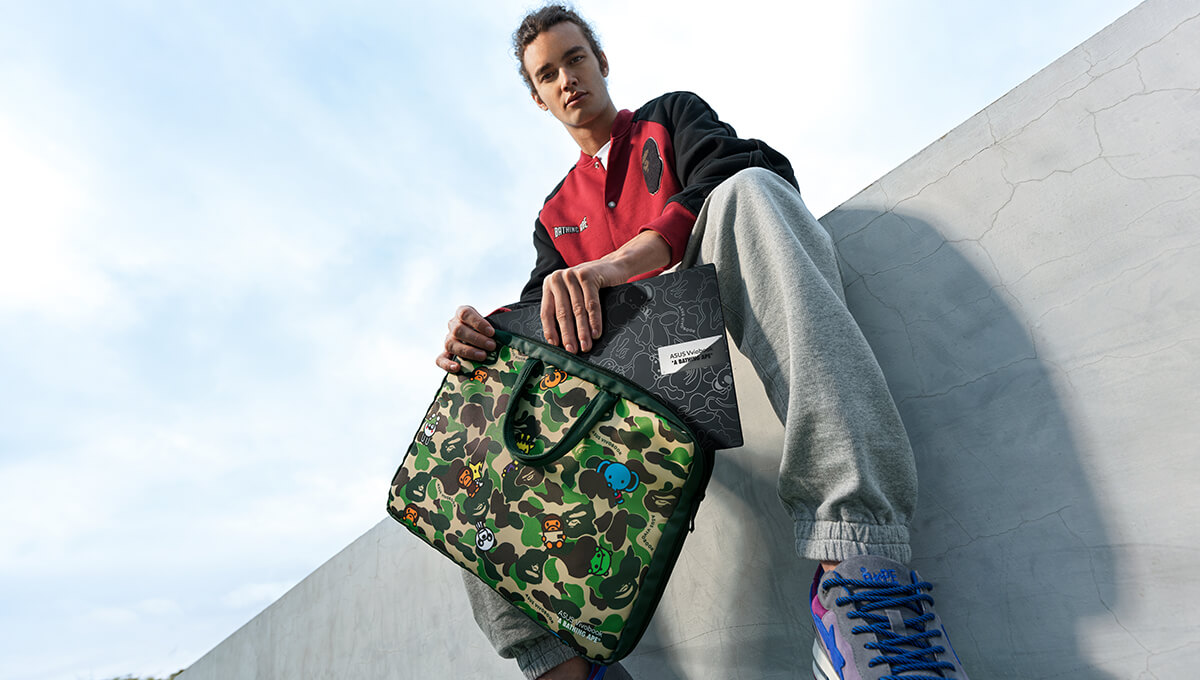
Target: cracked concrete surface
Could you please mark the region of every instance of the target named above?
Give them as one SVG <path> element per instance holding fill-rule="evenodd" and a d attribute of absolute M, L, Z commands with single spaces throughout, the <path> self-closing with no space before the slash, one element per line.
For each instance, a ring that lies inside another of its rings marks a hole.
<path fill-rule="evenodd" d="M 1200 546 L 1200 504 L 1190 489 L 1200 477 L 1195 455 L 1200 326 L 1200 15 L 1195 3 L 1152 2 L 1144 5 L 825 217 L 846 266 L 849 304 L 880 358 L 918 453 L 923 497 L 914 528 L 915 566 L 944 585 L 938 606 L 972 646 L 961 652 L 974 677 L 1189 677 L 1199 663 L 1200 616 L 1172 605 L 1196 599 L 1200 581 L 1186 573 Z"/>
<path fill-rule="evenodd" d="M 823 218 L 837 245 L 849 304 L 885 371 L 917 453 L 922 493 L 913 526 L 914 567 L 938 585 L 934 593 L 952 640 L 973 678 L 1192 678 L 1200 662 L 1200 592 L 1200 513 L 1197 400 L 1200 358 L 1200 4 L 1192 0 L 1150 0 L 1050 66 Z M 651 630 L 626 665 L 640 678 L 805 678 L 811 631 L 806 602 L 811 566 L 793 558 L 792 532 L 773 490 L 781 433 L 749 365 L 738 355 L 735 364 L 747 446 L 719 456 L 710 492 Z M 189 669 L 182 678 L 519 678 L 512 663 L 498 659 L 474 627 L 455 568 L 386 519 Z"/>

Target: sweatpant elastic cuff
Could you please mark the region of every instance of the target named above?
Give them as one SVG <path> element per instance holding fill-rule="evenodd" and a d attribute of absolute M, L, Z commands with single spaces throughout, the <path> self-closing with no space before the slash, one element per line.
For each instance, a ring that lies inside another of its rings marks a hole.
<path fill-rule="evenodd" d="M 806 520 L 796 519 L 795 523 L 796 549 L 800 557 L 811 560 L 839 562 L 858 555 L 872 555 L 889 558 L 908 565 L 912 557 L 908 528 L 901 525 L 888 525 Z"/>
<path fill-rule="evenodd" d="M 515 658 L 521 671 L 528 680 L 534 680 L 560 664 L 569 660 L 577 655 L 574 651 L 552 635 L 547 634 L 530 642 L 522 649 L 515 652 Z"/>

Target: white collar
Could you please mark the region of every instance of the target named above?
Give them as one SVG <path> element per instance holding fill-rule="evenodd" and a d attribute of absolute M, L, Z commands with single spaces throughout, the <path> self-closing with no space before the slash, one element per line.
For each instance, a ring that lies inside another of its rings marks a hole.
<path fill-rule="evenodd" d="M 612 143 L 611 138 L 594 156 L 595 159 L 599 160 L 603 167 L 607 170 L 607 161 Z"/>

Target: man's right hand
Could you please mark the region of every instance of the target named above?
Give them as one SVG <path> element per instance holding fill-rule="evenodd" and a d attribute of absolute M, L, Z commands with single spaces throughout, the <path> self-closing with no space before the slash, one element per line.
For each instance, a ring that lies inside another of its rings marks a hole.
<path fill-rule="evenodd" d="M 448 372 L 455 373 L 461 370 L 461 364 L 455 359 L 459 357 L 480 361 L 486 358 L 487 352 L 496 349 L 496 342 L 492 338 L 495 329 L 477 310 L 469 306 L 460 306 L 448 324 L 448 333 L 445 339 L 444 350 L 435 360 L 437 366 Z"/>
<path fill-rule="evenodd" d="M 603 323 L 599 294 L 599 289 L 624 283 L 633 277 L 667 265 L 671 259 L 670 246 L 662 235 L 652 229 L 641 232 L 616 250 L 599 259 L 556 271 L 544 277 L 541 307 L 541 318 L 544 336 L 549 344 L 562 346 L 570 353 L 590 351 L 602 332 Z"/>
<path fill-rule="evenodd" d="M 602 313 L 599 295 L 599 289 L 624 282 L 623 273 L 614 263 L 602 259 L 551 272 L 544 280 L 540 315 L 545 339 L 549 344 L 562 346 L 570 353 L 591 351 L 594 340 L 600 337 L 603 325 Z"/>

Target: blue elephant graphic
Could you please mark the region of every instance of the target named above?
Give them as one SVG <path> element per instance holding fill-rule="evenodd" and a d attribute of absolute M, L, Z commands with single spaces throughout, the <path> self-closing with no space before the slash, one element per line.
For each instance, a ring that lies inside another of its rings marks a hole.
<path fill-rule="evenodd" d="M 624 464 L 607 460 L 600 463 L 598 469 L 604 476 L 609 487 L 613 490 L 617 504 L 624 503 L 623 494 L 634 491 L 640 482 L 637 473 Z"/>

